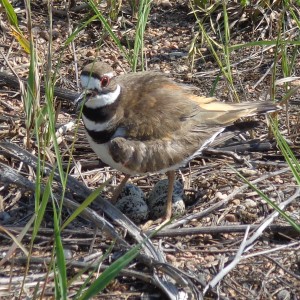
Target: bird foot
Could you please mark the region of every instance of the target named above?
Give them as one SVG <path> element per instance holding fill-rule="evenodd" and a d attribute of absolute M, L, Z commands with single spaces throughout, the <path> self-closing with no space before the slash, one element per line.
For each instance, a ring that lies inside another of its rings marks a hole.
<path fill-rule="evenodd" d="M 148 229 L 154 225 L 156 225 L 157 228 L 156 229 L 162 228 L 163 227 L 169 223 L 171 219 L 171 215 L 170 217 L 166 216 L 162 217 L 164 218 L 160 218 L 156 220 L 150 220 L 146 222 L 146 223 L 141 226 L 141 230 L 144 232 L 150 230 Z"/>

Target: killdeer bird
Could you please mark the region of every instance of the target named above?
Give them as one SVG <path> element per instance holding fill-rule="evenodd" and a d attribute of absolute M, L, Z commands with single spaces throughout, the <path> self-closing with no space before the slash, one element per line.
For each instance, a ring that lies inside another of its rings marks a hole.
<path fill-rule="evenodd" d="M 173 184 L 175 177 L 175 170 L 184 165 L 197 156 L 222 132 L 240 118 L 254 115 L 267 113 L 278 109 L 273 103 L 265 102 L 231 104 L 219 102 L 214 98 L 197 96 L 193 94 L 189 88 L 179 85 L 160 73 L 152 72 L 139 72 L 115 77 L 113 70 L 110 66 L 102 62 L 95 62 L 85 66 L 81 74 L 81 85 L 86 91 L 86 98 L 82 110 L 82 116 L 88 140 L 93 150 L 104 163 L 126 174 L 124 179 L 114 193 L 112 200 L 116 201 L 118 194 L 130 176 L 159 172 L 166 172 L 169 180 L 168 189 L 167 206 L 165 220 L 169 220 L 172 212 L 172 202 Z"/>

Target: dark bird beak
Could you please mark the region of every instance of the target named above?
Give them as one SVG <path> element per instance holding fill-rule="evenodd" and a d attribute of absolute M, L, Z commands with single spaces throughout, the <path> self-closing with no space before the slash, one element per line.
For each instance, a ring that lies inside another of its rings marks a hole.
<path fill-rule="evenodd" d="M 73 103 L 74 105 L 74 109 L 76 113 L 79 112 L 82 106 L 86 99 L 86 91 L 84 91 L 79 95 L 80 96 L 76 98 Z"/>

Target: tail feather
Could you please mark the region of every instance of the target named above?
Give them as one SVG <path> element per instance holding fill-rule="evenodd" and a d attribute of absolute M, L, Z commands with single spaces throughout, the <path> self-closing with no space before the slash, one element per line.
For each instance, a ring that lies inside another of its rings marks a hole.
<path fill-rule="evenodd" d="M 274 103 L 270 102 L 256 102 L 252 103 L 248 103 L 251 105 L 252 104 L 256 106 L 256 114 L 262 114 L 269 113 L 277 111 L 281 109 L 281 106 L 278 105 Z"/>
<path fill-rule="evenodd" d="M 280 108 L 279 106 L 271 102 L 255 102 L 233 103 L 226 103 L 217 101 L 213 98 L 207 98 L 199 97 L 193 100 L 197 103 L 199 109 L 198 112 L 198 116 L 208 124 L 215 125 L 217 124 L 222 125 L 228 125 L 232 124 L 236 121 L 241 118 L 246 117 L 278 111 Z"/>
<path fill-rule="evenodd" d="M 236 122 L 236 123 L 232 125 L 226 126 L 225 130 L 209 145 L 212 148 L 214 148 L 224 144 L 227 141 L 235 137 L 239 134 L 250 130 L 261 125 L 261 121 L 244 121 L 240 122 Z"/>
<path fill-rule="evenodd" d="M 259 121 L 245 121 L 241 122 L 237 122 L 232 125 L 227 126 L 224 131 L 225 132 L 229 132 L 238 133 L 247 131 L 259 126 L 261 122 Z"/>

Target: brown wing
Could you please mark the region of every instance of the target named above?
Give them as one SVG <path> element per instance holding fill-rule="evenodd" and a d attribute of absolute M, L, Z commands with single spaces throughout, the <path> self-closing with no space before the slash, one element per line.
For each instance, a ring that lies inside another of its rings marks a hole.
<path fill-rule="evenodd" d="M 173 138 L 177 131 L 186 131 L 193 130 L 194 126 L 207 128 L 207 126 L 219 128 L 229 125 L 233 123 L 240 118 L 268 111 L 274 109 L 274 105 L 267 103 L 252 103 L 230 104 L 219 102 L 214 98 L 200 97 L 191 93 L 191 91 L 180 86 L 164 76 L 163 74 L 151 72 L 136 73 L 125 75 L 119 78 L 122 89 L 126 89 L 126 99 L 121 97 L 121 102 L 119 114 L 121 121 L 118 125 L 126 129 L 128 138 L 141 140 Z"/>
<path fill-rule="evenodd" d="M 158 139 L 167 138 L 182 127 L 182 119 L 193 111 L 197 104 L 191 103 L 187 98 L 187 93 L 180 87 L 161 74 L 147 72 L 127 75 L 122 77 L 120 82 L 123 90 L 126 90 L 126 99 L 121 95 L 119 110 L 118 115 L 121 116 L 119 126 L 126 128 L 128 138 L 141 140 Z"/>

